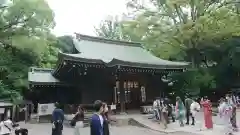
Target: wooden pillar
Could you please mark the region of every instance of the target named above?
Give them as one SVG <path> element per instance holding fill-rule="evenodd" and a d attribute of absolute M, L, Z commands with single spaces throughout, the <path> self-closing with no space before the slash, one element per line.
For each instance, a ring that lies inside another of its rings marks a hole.
<path fill-rule="evenodd" d="M 120 106 L 121 110 L 120 108 L 122 114 L 123 113 L 125 112 L 125 91 L 123 85 L 124 87 L 124 81 L 125 80 L 121 79 L 119 81 L 120 97 Z"/>
<path fill-rule="evenodd" d="M 158 89 L 159 93 L 159 97 L 162 98 L 163 96 L 163 92 L 165 88 L 161 79 L 162 75 L 163 74 L 157 74 L 159 75 L 154 75 L 154 78 L 155 84 Z"/>
<path fill-rule="evenodd" d="M 119 87 L 117 88 L 119 88 L 120 96 L 120 111 L 121 113 L 125 113 L 126 109 L 125 108 L 125 95 L 124 84 L 124 80 L 123 75 L 118 72 L 116 75 L 116 79 L 119 83 Z"/>

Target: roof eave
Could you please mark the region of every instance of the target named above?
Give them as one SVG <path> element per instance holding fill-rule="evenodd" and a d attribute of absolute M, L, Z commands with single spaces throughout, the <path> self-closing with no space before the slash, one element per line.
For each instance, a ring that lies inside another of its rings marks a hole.
<path fill-rule="evenodd" d="M 90 59 L 78 57 L 71 56 L 64 53 L 60 53 L 59 56 L 63 61 L 70 60 L 68 61 L 82 62 L 88 64 L 86 63 L 93 64 L 101 64 L 106 66 L 107 67 L 122 66 L 127 66 L 135 68 L 146 68 L 159 69 L 182 69 L 187 68 L 188 64 L 187 63 L 184 65 L 166 65 L 168 64 L 162 65 L 153 64 L 141 63 L 129 62 L 116 59 L 113 59 L 111 62 L 107 63 L 100 59 Z"/>
<path fill-rule="evenodd" d="M 89 41 L 98 42 L 112 44 L 114 44 L 126 46 L 131 46 L 142 47 L 142 44 L 137 42 L 131 42 L 123 41 L 108 39 L 100 37 L 98 37 L 90 36 L 78 33 L 75 33 L 76 37 L 76 39 L 81 40 Z"/>

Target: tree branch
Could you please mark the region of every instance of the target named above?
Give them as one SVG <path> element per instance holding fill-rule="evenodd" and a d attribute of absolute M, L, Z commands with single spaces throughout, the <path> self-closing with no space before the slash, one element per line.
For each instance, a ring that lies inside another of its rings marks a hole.
<path fill-rule="evenodd" d="M 18 24 L 22 24 L 27 22 L 32 18 L 34 14 L 33 14 L 29 17 L 21 21 L 20 20 L 23 14 L 23 12 L 20 12 L 14 21 L 10 22 L 9 23 L 9 24 L 4 26 L 0 28 L 0 31 L 4 31 L 5 30 L 14 27 L 12 26 L 17 26 Z"/>
<path fill-rule="evenodd" d="M 218 6 L 216 7 L 213 6 L 211 9 L 208 9 L 207 7 L 206 11 L 207 13 L 211 13 L 211 12 L 214 8 L 217 9 L 218 9 L 231 4 L 240 4 L 240 1 L 237 1 L 233 2 L 224 2 Z M 212 5 L 213 5 L 213 4 L 212 3 Z M 209 5 L 209 7 L 210 7 L 210 6 Z"/>

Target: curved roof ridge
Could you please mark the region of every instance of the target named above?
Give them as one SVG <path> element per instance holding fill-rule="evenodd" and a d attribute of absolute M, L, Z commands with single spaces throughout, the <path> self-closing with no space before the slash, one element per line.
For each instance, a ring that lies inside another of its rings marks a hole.
<path fill-rule="evenodd" d="M 80 40 L 84 40 L 96 42 L 106 43 L 116 45 L 131 46 L 139 47 L 143 47 L 141 43 L 135 42 L 122 41 L 118 40 L 107 39 L 105 38 L 93 36 L 86 35 L 78 33 L 75 33 L 76 37 L 76 39 Z"/>
<path fill-rule="evenodd" d="M 53 70 L 54 69 L 48 68 L 41 68 L 35 67 L 31 67 L 30 66 L 29 71 L 36 72 L 52 72 Z"/>

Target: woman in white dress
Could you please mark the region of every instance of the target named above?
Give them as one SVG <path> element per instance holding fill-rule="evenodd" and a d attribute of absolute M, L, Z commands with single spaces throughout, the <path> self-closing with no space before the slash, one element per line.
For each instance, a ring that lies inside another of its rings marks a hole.
<path fill-rule="evenodd" d="M 193 100 L 192 104 L 190 106 L 190 110 L 192 118 L 192 125 L 195 125 L 196 121 L 196 114 L 200 111 L 200 107 L 201 108 L 199 103 Z"/>
<path fill-rule="evenodd" d="M 76 112 L 74 119 L 76 122 L 76 124 L 74 128 L 74 135 L 80 135 L 80 130 L 79 132 L 80 128 L 83 128 L 84 126 L 83 122 L 84 120 L 84 111 L 81 107 L 80 105 L 78 108 L 77 114 Z"/>
<path fill-rule="evenodd" d="M 224 131 L 226 135 L 230 135 L 234 134 L 231 132 L 233 131 L 232 129 L 231 120 L 230 122 L 232 115 L 232 106 L 228 103 L 226 99 L 222 98 L 220 101 L 220 103 L 219 108 L 218 106 L 220 118 L 224 126 Z"/>

